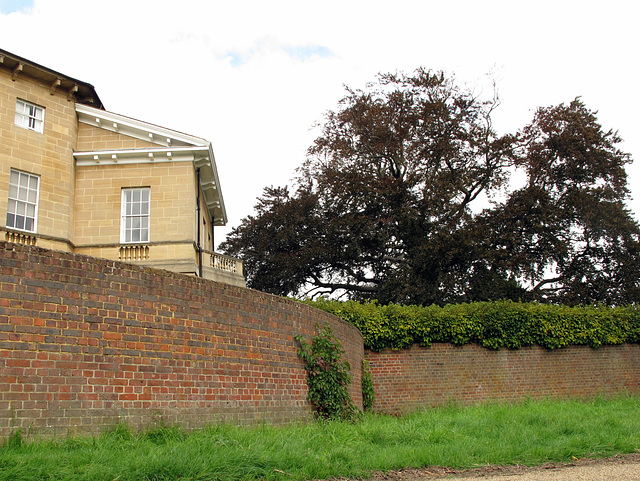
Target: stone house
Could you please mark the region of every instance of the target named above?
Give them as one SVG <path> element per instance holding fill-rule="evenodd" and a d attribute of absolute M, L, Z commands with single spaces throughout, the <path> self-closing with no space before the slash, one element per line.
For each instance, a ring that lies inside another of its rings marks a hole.
<path fill-rule="evenodd" d="M 0 49 L 0 220 L 0 234 L 8 241 L 149 266 L 202 277 L 241 286 L 245 286 L 241 261 L 214 252 L 214 226 L 226 225 L 227 216 L 211 143 L 204 139 L 106 111 L 93 86 Z"/>

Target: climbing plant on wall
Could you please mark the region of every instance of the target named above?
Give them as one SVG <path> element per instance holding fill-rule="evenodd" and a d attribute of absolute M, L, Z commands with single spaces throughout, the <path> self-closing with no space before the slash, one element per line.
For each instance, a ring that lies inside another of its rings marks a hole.
<path fill-rule="evenodd" d="M 330 326 L 325 324 L 309 344 L 301 335 L 295 336 L 300 345 L 298 353 L 304 363 L 308 376 L 309 400 L 315 408 L 316 414 L 319 418 L 328 419 L 352 419 L 358 412 L 349 394 L 348 390 L 351 380 L 349 363 L 342 359 L 344 352 L 339 341 L 334 335 Z"/>

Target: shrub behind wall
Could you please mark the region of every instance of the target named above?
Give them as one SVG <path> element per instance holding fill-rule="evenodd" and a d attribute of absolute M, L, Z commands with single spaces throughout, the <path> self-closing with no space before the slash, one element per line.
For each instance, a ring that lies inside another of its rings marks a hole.
<path fill-rule="evenodd" d="M 512 349 L 535 345 L 550 349 L 584 345 L 596 348 L 603 345 L 616 345 L 640 342 L 640 310 L 636 307 L 573 307 L 505 301 L 450 305 L 444 307 L 428 306 L 380 305 L 374 302 L 363 304 L 351 301 L 343 302 L 322 299 L 308 302 L 308 304 L 343 318 L 357 327 L 363 335 L 366 347 L 374 351 L 380 351 L 386 348 L 399 349 L 408 348 L 416 343 L 427 347 L 434 343 L 449 343 L 455 345 L 476 344 L 489 349 L 507 348 Z"/>

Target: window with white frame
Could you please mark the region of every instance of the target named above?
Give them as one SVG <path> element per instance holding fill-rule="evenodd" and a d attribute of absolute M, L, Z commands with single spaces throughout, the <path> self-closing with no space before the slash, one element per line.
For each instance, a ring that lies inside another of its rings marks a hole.
<path fill-rule="evenodd" d="M 41 133 L 43 132 L 44 120 L 44 114 L 45 110 L 44 108 L 17 98 L 16 105 L 15 124 L 21 127 Z"/>
<path fill-rule="evenodd" d="M 37 217 L 39 190 L 39 177 L 35 175 L 11 169 L 10 176 L 6 226 L 9 228 L 31 232 L 36 232 L 37 224 Z"/>
<path fill-rule="evenodd" d="M 145 187 L 139 188 L 126 188 L 122 189 L 122 202 L 121 243 L 138 243 L 149 242 L 150 194 L 150 188 Z"/>

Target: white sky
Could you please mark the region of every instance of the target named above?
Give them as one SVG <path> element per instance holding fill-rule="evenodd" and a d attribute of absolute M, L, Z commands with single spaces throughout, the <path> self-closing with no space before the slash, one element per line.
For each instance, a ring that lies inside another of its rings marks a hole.
<path fill-rule="evenodd" d="M 284 1 L 280 0 L 125 0 L 0 0 L 0 48 L 94 85 L 107 110 L 205 138 L 212 141 L 230 224 L 216 231 L 217 243 L 252 210 L 265 185 L 287 185 L 316 135 L 310 128 L 344 96 L 343 84 L 360 89 L 379 72 L 400 71 L 410 72 L 419 66 L 456 75 L 457 82 L 491 94 L 487 73 L 496 78 L 502 103 L 493 120 L 499 133 L 514 132 L 530 121 L 536 107 L 569 102 L 579 95 L 590 109 L 596 110 L 604 128 L 617 130 L 625 141 L 622 148 L 640 162 L 640 96 L 638 92 L 639 8 L 634 0 L 582 1 L 379 0 Z M 629 181 L 635 199 L 628 205 L 640 215 L 640 164 L 628 167 Z"/>

